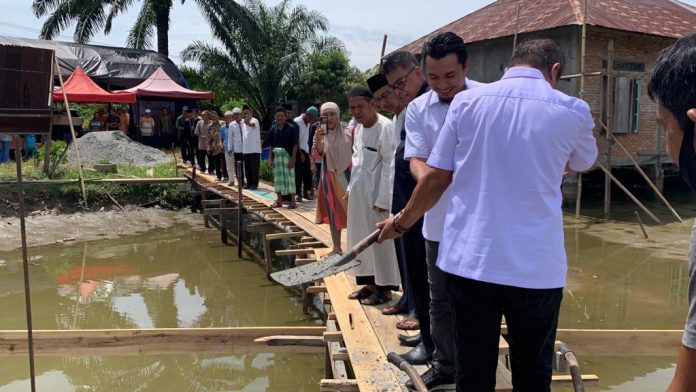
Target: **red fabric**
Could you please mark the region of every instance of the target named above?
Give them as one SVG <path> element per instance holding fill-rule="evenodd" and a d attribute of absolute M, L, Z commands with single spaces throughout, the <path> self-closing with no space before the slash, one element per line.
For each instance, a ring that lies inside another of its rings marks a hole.
<path fill-rule="evenodd" d="M 184 88 L 172 80 L 160 66 L 156 71 L 147 79 L 137 86 L 121 91 L 126 92 L 135 93 L 139 96 L 150 96 L 176 98 L 203 99 L 213 99 L 214 93 L 210 91 L 196 91 Z"/>
<path fill-rule="evenodd" d="M 76 103 L 132 103 L 136 101 L 136 94 L 132 93 L 111 93 L 103 89 L 92 80 L 89 77 L 81 67 L 77 66 L 71 76 L 64 83 L 68 101 Z M 53 93 L 53 101 L 63 102 L 63 93 L 61 88 L 56 88 Z"/>

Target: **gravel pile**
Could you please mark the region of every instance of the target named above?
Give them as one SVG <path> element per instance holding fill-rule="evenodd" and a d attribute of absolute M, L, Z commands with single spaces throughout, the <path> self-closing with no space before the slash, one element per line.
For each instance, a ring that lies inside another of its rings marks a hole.
<path fill-rule="evenodd" d="M 163 163 L 171 161 L 172 157 L 157 149 L 142 144 L 131 139 L 123 133 L 119 131 L 101 131 L 99 132 L 90 132 L 78 139 L 78 144 L 81 160 L 84 165 L 90 165 L 102 162 L 106 160 L 110 163 L 118 164 L 137 165 L 147 165 Z M 68 161 L 75 164 L 78 162 L 73 144 L 67 153 Z"/>

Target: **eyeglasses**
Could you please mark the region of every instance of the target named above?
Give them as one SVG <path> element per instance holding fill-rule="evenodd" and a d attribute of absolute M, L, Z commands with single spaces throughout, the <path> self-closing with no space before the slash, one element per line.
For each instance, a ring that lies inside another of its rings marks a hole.
<path fill-rule="evenodd" d="M 388 85 L 390 87 L 397 90 L 401 90 L 405 87 L 407 78 L 409 77 L 416 67 L 414 66 L 402 77 L 398 79 L 392 84 Z"/>

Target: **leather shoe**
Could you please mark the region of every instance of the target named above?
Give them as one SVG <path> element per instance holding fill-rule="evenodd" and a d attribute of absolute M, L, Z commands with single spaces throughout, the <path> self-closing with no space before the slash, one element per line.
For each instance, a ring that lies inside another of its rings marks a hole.
<path fill-rule="evenodd" d="M 398 335 L 398 339 L 401 345 L 409 347 L 416 347 L 421 341 L 421 336 L 420 334 L 412 335 L 400 335 L 402 334 Z"/>
<path fill-rule="evenodd" d="M 424 365 L 432 360 L 432 352 L 427 349 L 426 348 L 423 343 L 419 343 L 418 345 L 408 352 L 401 355 L 404 360 L 413 365 Z"/>

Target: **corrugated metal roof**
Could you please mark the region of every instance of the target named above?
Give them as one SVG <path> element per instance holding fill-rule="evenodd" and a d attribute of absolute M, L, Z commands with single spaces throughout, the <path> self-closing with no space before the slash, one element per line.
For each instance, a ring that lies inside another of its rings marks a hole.
<path fill-rule="evenodd" d="M 400 49 L 418 52 L 429 37 L 440 32 L 451 31 L 457 33 L 468 43 L 514 35 L 516 27 L 518 4 L 519 6 L 519 33 L 533 32 L 582 23 L 583 0 L 499 0 L 446 25 L 415 41 Z M 693 7 L 675 0 L 588 0 L 588 24 L 607 28 L 661 36 L 678 38 L 696 31 L 696 12 Z"/>

